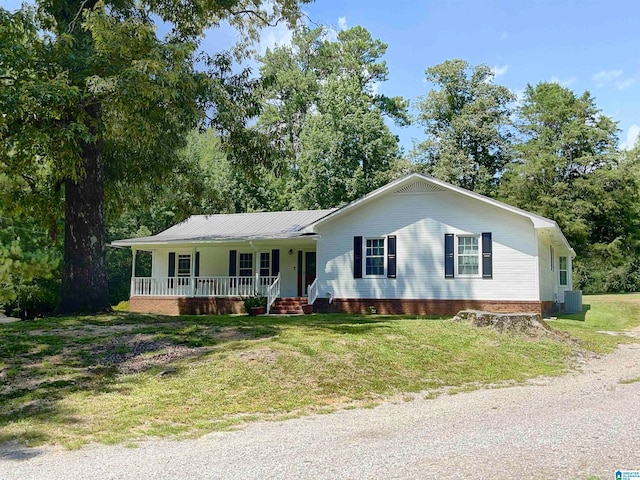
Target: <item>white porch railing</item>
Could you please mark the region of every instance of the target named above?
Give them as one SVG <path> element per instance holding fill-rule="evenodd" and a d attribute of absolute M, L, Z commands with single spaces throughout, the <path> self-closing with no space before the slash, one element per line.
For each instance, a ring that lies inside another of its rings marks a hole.
<path fill-rule="evenodd" d="M 279 275 L 264 277 L 231 277 L 227 276 L 205 277 L 136 277 L 131 279 L 131 296 L 177 296 L 200 297 L 227 297 L 260 295 L 265 296 L 272 285 L 277 282 L 277 290 L 278 296 L 280 292 Z"/>
<path fill-rule="evenodd" d="M 266 288 L 266 298 L 267 296 L 266 313 L 268 314 L 270 313 L 270 309 L 273 304 L 278 297 L 280 297 L 280 272 L 275 280 Z"/>
<path fill-rule="evenodd" d="M 308 304 L 313 305 L 316 300 L 318 296 L 318 292 L 317 277 L 312 283 L 310 286 L 309 284 L 307 288 L 308 296 Z"/>

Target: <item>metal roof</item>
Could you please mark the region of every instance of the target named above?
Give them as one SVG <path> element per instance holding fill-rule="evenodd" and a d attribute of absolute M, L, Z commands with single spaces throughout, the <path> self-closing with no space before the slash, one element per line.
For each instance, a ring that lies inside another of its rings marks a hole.
<path fill-rule="evenodd" d="M 291 211 L 203 215 L 195 215 L 180 223 L 154 236 L 136 238 L 113 241 L 112 246 L 128 246 L 144 244 L 156 244 L 190 242 L 204 242 L 258 239 L 276 239 L 300 237 L 309 234 L 303 229 L 307 226 L 332 213 L 335 209 L 319 210 Z"/>

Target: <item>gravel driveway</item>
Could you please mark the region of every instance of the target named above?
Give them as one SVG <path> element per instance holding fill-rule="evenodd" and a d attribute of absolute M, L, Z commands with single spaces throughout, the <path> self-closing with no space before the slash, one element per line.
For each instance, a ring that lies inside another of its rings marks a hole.
<path fill-rule="evenodd" d="M 614 354 L 588 361 L 579 372 L 553 379 L 539 379 L 528 385 L 509 388 L 480 390 L 427 400 L 418 396 L 412 401 L 389 402 L 372 409 L 348 410 L 326 415 L 315 415 L 287 421 L 254 423 L 238 431 L 211 434 L 200 439 L 181 441 L 156 440 L 143 443 L 136 447 L 93 445 L 77 451 L 50 449 L 24 449 L 14 444 L 0 447 L 0 479 L 172 479 L 428 479 L 432 478 L 481 479 L 586 479 L 592 476 L 612 480 L 616 469 L 640 470 L 640 381 L 622 385 L 619 380 L 640 379 L 640 344 L 622 345 Z"/>

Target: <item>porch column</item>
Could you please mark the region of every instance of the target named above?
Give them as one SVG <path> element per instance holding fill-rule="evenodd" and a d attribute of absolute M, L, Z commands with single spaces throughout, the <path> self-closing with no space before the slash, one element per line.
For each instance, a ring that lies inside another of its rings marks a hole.
<path fill-rule="evenodd" d="M 136 255 L 137 251 L 133 246 L 132 249 L 132 268 L 131 279 L 130 296 L 133 296 L 135 292 L 135 285 L 136 263 Z"/>
<path fill-rule="evenodd" d="M 252 248 L 253 252 L 253 256 L 255 277 L 254 281 L 253 290 L 252 294 L 261 294 L 260 290 L 259 273 L 259 251 L 251 240 L 250 244 Z"/>
<path fill-rule="evenodd" d="M 195 275 L 195 265 L 196 249 L 193 245 L 192 250 L 190 266 L 191 285 L 190 288 L 191 292 L 190 293 L 192 297 L 195 296 L 195 290 L 196 286 L 195 284 L 196 280 Z"/>

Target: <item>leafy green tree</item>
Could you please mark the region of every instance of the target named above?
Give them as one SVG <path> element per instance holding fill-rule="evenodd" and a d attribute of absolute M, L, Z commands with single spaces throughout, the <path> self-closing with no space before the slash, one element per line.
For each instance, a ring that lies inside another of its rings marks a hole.
<path fill-rule="evenodd" d="M 325 29 L 300 29 L 294 34 L 291 45 L 268 50 L 262 59 L 261 73 L 267 82 L 264 90 L 265 108 L 259 119 L 258 128 L 276 140 L 281 158 L 274 175 L 277 184 L 289 193 L 278 198 L 278 203 L 289 208 L 309 208 L 333 206 L 358 197 L 386 182 L 393 164 L 399 157 L 397 141 L 383 121 L 388 118 L 401 125 L 408 123 L 407 102 L 399 97 L 390 97 L 377 93 L 377 86 L 387 80 L 388 68 L 382 59 L 387 46 L 379 40 L 373 39 L 368 31 L 360 26 L 337 33 L 336 41 L 328 40 Z"/>
<path fill-rule="evenodd" d="M 411 156 L 425 172 L 443 180 L 485 195 L 493 195 L 498 184 L 501 172 L 511 157 L 511 104 L 516 98 L 506 87 L 495 84 L 493 71 L 487 65 L 471 66 L 465 61 L 457 58 L 426 69 L 426 80 L 437 86 L 417 102 L 418 120 L 425 128 L 426 139 L 415 146 Z"/>
<path fill-rule="evenodd" d="M 297 1 L 277 0 L 263 6 L 261 1 L 171 0 L 133 2 L 117 0 L 42 0 L 36 10 L 27 6 L 14 13 L 0 9 L 0 171 L 18 183 L 28 201 L 46 205 L 56 193 L 64 197 L 65 230 L 63 271 L 59 313 L 109 310 L 105 261 L 105 187 L 127 188 L 132 185 L 162 180 L 175 164 L 175 152 L 185 144 L 185 136 L 209 113 L 244 154 L 252 147 L 264 147 L 263 138 L 247 134 L 238 124 L 255 112 L 254 105 L 246 110 L 236 108 L 235 99 L 246 94 L 246 76 L 232 75 L 225 57 L 198 57 L 198 42 L 204 30 L 226 21 L 244 33 L 247 39 L 257 37 L 257 27 L 282 16 L 294 22 L 299 14 Z M 171 31 L 163 40 L 156 36 L 156 20 L 170 26 Z M 196 70 L 196 61 L 205 62 L 208 74 Z"/>
<path fill-rule="evenodd" d="M 61 254 L 60 246 L 51 243 L 47 232 L 35 221 L 26 217 L 21 218 L 11 217 L 9 212 L 4 211 L 0 208 L 0 273 L 0 309 L 11 315 L 29 318 L 52 312 L 57 300 L 59 285 L 57 281 Z"/>
<path fill-rule="evenodd" d="M 587 91 L 579 97 L 568 89 L 555 83 L 542 82 L 535 86 L 527 85 L 519 112 L 518 128 L 524 140 L 517 147 L 517 158 L 508 167 L 501 185 L 501 194 L 510 203 L 556 220 L 577 253 L 575 268 L 577 285 L 588 292 L 626 289 L 623 285 L 626 281 L 620 278 L 620 271 L 629 271 L 629 265 L 638 259 L 639 208 L 640 204 L 637 162 L 631 155 L 626 159 L 616 150 L 617 138 L 616 124 L 598 109 L 593 98 Z"/>
<path fill-rule="evenodd" d="M 301 137 L 303 147 L 300 163 L 300 185 L 298 189 L 298 203 L 307 208 L 329 208 L 358 198 L 388 182 L 394 165 L 399 155 L 397 138 L 391 134 L 379 111 L 371 106 L 370 99 L 363 92 L 355 79 L 331 76 L 324 85 L 323 92 L 317 104 L 317 112 L 308 116 Z"/>

